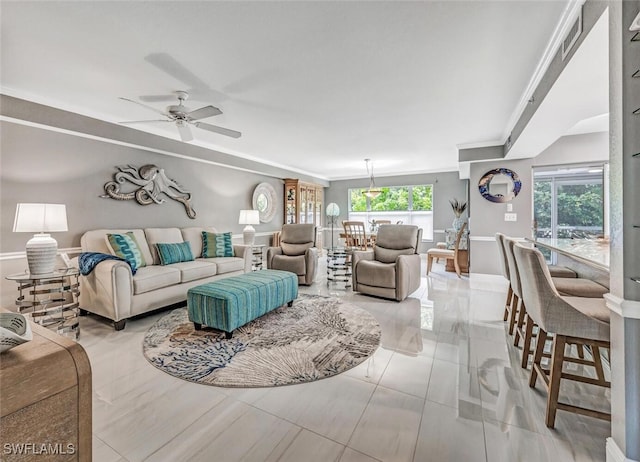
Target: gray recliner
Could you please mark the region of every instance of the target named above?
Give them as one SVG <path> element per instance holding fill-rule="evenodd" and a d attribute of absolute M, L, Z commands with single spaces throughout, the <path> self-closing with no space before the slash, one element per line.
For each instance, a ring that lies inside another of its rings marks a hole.
<path fill-rule="evenodd" d="M 420 287 L 420 256 L 418 252 L 422 234 L 422 229 L 412 225 L 382 225 L 378 231 L 373 250 L 353 252 L 353 267 L 352 271 L 353 289 L 361 293 L 401 301 Z"/>
<path fill-rule="evenodd" d="M 313 283 L 317 269 L 318 259 L 316 244 L 316 228 L 314 224 L 284 224 L 280 236 L 280 247 L 267 247 L 267 268 L 271 269 L 289 271 L 295 273 L 298 277 L 298 283 L 302 285 L 310 285 Z"/>

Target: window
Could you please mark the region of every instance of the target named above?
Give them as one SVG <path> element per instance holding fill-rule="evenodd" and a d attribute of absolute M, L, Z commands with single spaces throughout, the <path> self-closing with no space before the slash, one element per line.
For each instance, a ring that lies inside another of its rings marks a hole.
<path fill-rule="evenodd" d="M 423 228 L 423 240 L 433 240 L 432 185 L 416 185 L 414 186 L 398 186 L 377 188 L 382 192 L 375 198 L 369 198 L 363 194 L 368 188 L 357 188 L 349 189 L 349 211 L 348 216 L 349 220 L 363 221 L 369 231 L 373 220 L 389 220 L 393 223 L 413 224 Z"/>
<path fill-rule="evenodd" d="M 534 226 L 536 238 L 594 238 L 603 236 L 605 229 L 605 199 L 603 165 L 597 166 L 574 166 L 566 168 L 542 169 L 534 169 Z"/>

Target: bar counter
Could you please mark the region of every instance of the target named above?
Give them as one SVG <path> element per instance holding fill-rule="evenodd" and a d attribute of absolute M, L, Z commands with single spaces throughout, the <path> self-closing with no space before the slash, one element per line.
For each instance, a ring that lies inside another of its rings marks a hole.
<path fill-rule="evenodd" d="M 557 264 L 569 267 L 578 273 L 579 277 L 583 277 L 591 279 L 609 288 L 609 266 L 610 248 L 608 239 L 562 239 L 540 238 L 535 240 L 527 238 L 527 241 L 534 243 L 537 247 L 545 248 L 557 254 Z"/>

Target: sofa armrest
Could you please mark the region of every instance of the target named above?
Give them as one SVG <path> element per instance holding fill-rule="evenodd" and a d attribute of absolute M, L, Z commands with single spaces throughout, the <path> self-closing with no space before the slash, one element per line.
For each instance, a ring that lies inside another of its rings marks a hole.
<path fill-rule="evenodd" d="M 310 285 L 313 283 L 317 271 L 318 261 L 318 250 L 315 246 L 305 251 L 305 265 L 306 267 L 305 282 Z"/>
<path fill-rule="evenodd" d="M 274 256 L 277 255 L 282 255 L 283 253 L 281 247 L 267 247 L 266 257 L 266 261 L 267 269 L 271 269 Z"/>
<path fill-rule="evenodd" d="M 130 266 L 126 262 L 115 260 L 106 260 L 99 263 L 89 275 L 80 277 L 81 284 L 79 302 L 81 308 L 108 318 L 117 321 L 131 317 L 131 309 L 133 293 L 133 280 Z"/>
<path fill-rule="evenodd" d="M 244 259 L 244 272 L 246 273 L 251 272 L 252 268 L 252 260 L 253 256 L 251 246 L 247 245 L 233 244 L 234 256 Z"/>
<path fill-rule="evenodd" d="M 410 294 L 419 288 L 420 284 L 420 277 L 421 259 L 419 254 L 414 254 L 410 255 L 399 255 L 396 261 L 396 299 L 399 301 L 403 300 Z"/>
<path fill-rule="evenodd" d="M 352 286 L 356 291 L 357 285 L 357 273 L 356 268 L 359 261 L 364 260 L 374 260 L 374 250 L 368 250 L 366 251 L 352 251 L 352 259 L 351 263 L 352 267 Z"/>

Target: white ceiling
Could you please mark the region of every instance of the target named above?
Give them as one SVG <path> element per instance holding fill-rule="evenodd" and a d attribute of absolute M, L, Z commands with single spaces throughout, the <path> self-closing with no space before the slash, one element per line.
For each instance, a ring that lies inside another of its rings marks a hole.
<path fill-rule="evenodd" d="M 136 99 L 142 95 L 164 94 L 199 86 L 189 105 L 194 109 L 211 103 L 224 112 L 205 121 L 243 132 L 242 139 L 233 139 L 194 128 L 195 144 L 278 165 L 331 180 L 366 175 L 364 157 L 374 161 L 376 175 L 411 173 L 458 169 L 457 145 L 504 140 L 520 101 L 566 7 L 568 1 L 477 1 L 367 2 L 2 2 L 1 27 L 1 85 L 4 93 L 114 122 L 156 118 L 154 113 L 117 97 Z M 152 53 L 164 53 L 179 64 L 182 73 L 171 75 L 144 59 Z M 179 134 L 171 124 L 147 124 L 135 128 L 177 139 Z M 162 110 L 169 103 L 148 103 Z"/>

